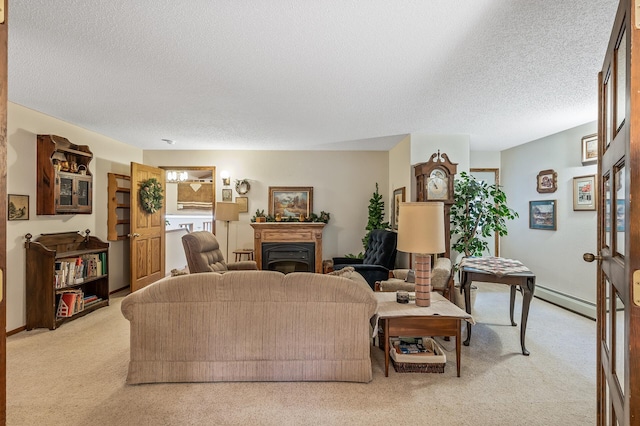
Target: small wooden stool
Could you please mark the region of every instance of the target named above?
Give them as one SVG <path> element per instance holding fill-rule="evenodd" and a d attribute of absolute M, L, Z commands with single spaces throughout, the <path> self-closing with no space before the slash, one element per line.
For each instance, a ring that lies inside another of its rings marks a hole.
<path fill-rule="evenodd" d="M 246 260 L 254 260 L 254 250 L 252 249 L 240 249 L 232 251 L 235 255 L 235 262 L 242 261 L 242 256 L 244 255 L 248 256 Z"/>

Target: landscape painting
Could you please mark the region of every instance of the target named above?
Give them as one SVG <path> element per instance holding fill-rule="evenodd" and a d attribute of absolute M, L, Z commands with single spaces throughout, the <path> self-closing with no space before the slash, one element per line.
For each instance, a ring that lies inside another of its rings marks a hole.
<path fill-rule="evenodd" d="M 8 221 L 17 220 L 29 220 L 29 195 L 22 195 L 8 194 Z"/>
<path fill-rule="evenodd" d="M 556 200 L 545 200 L 541 201 L 529 201 L 529 214 L 530 228 L 533 229 L 552 230 L 556 230 Z"/>
<path fill-rule="evenodd" d="M 274 217 L 278 215 L 283 218 L 304 216 L 309 217 L 312 212 L 313 187 L 269 187 L 269 215 Z"/>

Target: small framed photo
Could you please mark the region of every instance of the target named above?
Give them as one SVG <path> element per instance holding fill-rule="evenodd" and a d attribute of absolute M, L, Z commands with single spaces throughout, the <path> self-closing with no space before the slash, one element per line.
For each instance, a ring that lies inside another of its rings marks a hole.
<path fill-rule="evenodd" d="M 222 189 L 222 201 L 225 202 L 231 202 L 232 200 L 232 190 L 230 189 Z"/>
<path fill-rule="evenodd" d="M 393 195 L 391 215 L 392 230 L 398 230 L 399 207 L 400 203 L 405 201 L 405 191 L 406 193 L 405 187 L 393 190 Z"/>
<path fill-rule="evenodd" d="M 531 229 L 552 230 L 557 230 L 556 200 L 540 200 L 538 201 L 529 201 L 529 224 Z"/>
<path fill-rule="evenodd" d="M 239 213 L 247 213 L 248 211 L 248 197 L 241 196 L 237 196 L 235 199 L 236 204 L 238 204 L 239 208 Z"/>
<path fill-rule="evenodd" d="M 598 141 L 597 134 L 594 134 L 583 137 L 581 140 L 581 159 L 582 165 L 597 164 L 598 156 Z"/>
<path fill-rule="evenodd" d="M 554 193 L 557 189 L 557 173 L 552 169 L 548 169 L 540 172 L 537 176 L 537 193 Z"/>
<path fill-rule="evenodd" d="M 19 220 L 29 220 L 29 195 L 24 195 L 8 194 L 8 221 Z"/>
<path fill-rule="evenodd" d="M 596 210 L 597 187 L 596 182 L 596 175 L 586 175 L 586 176 L 573 177 L 573 211 Z"/>
<path fill-rule="evenodd" d="M 309 217 L 313 211 L 313 187 L 269 187 L 269 205 L 268 212 L 269 216 L 276 216 L 278 213 L 282 218 L 293 217 L 299 217 L 302 213 L 305 217 Z"/>

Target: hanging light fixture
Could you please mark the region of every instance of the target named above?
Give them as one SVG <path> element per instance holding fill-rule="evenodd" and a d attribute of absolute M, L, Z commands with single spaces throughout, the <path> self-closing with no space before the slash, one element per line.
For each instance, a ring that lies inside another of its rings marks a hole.
<path fill-rule="evenodd" d="M 188 173 L 185 171 L 180 171 L 171 170 L 167 171 L 166 176 L 167 181 L 172 182 L 183 182 L 187 180 L 188 178 Z"/>

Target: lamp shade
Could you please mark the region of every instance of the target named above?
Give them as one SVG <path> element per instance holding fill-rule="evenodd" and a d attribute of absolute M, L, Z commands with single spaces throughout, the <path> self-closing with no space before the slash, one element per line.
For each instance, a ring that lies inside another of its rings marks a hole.
<path fill-rule="evenodd" d="M 401 251 L 410 253 L 433 254 L 441 253 L 445 251 L 444 202 L 416 202 L 414 203 L 400 203 L 398 217 L 398 230 L 397 249 Z"/>
<path fill-rule="evenodd" d="M 239 206 L 237 203 L 229 202 L 217 202 L 216 205 L 215 216 L 216 220 L 225 221 L 239 221 Z"/>

